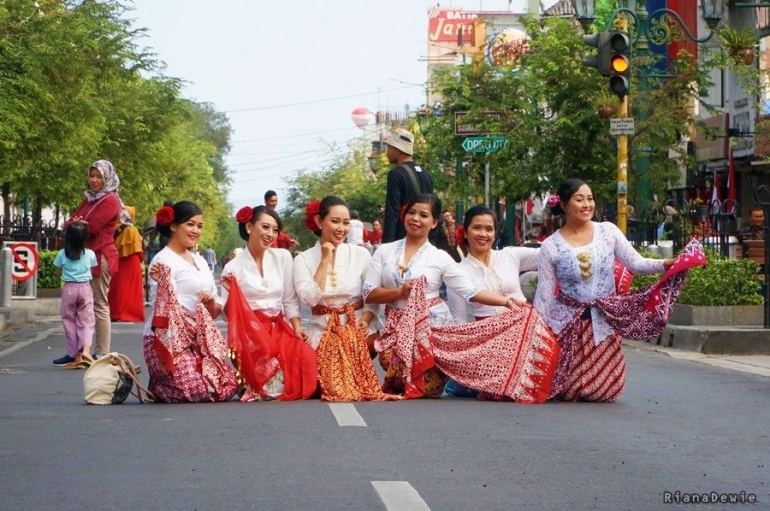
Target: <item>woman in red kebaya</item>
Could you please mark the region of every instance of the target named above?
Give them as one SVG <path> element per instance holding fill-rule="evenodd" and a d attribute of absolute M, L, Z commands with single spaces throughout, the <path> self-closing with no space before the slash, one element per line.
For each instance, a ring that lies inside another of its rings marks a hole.
<path fill-rule="evenodd" d="M 131 223 L 131 219 L 119 196 L 120 181 L 111 162 L 104 160 L 98 160 L 91 165 L 88 172 L 88 187 L 83 201 L 65 225 L 65 229 L 72 221 L 80 221 L 88 225 L 88 236 L 87 247 L 96 253 L 97 266 L 92 269 L 92 285 L 94 300 L 94 310 L 96 318 L 94 359 L 110 352 L 111 336 L 111 323 L 108 295 L 112 275 L 119 270 L 118 253 L 114 241 L 114 233 L 119 219 L 123 223 Z M 55 360 L 54 363 L 70 363 L 64 358 Z"/>

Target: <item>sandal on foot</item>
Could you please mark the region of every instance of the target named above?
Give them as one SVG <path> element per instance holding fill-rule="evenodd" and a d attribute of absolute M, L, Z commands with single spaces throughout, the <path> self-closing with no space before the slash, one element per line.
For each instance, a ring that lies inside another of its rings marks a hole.
<path fill-rule="evenodd" d="M 78 354 L 75 358 L 75 360 L 66 366 L 68 370 L 69 369 L 86 369 L 91 366 L 94 360 L 90 360 L 82 356 L 82 354 Z"/>

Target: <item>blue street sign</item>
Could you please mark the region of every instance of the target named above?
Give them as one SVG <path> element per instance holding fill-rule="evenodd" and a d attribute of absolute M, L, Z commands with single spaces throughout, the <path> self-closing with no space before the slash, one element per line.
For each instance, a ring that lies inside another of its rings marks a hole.
<path fill-rule="evenodd" d="M 467 152 L 472 153 L 485 153 L 494 152 L 506 147 L 509 145 L 509 140 L 507 137 L 499 136 L 480 136 L 476 137 L 469 137 L 464 140 L 461 147 Z"/>

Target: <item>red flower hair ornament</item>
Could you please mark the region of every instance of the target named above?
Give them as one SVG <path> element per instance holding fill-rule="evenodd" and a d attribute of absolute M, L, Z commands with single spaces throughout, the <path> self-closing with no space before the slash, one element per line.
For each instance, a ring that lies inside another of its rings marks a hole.
<path fill-rule="evenodd" d="M 156 225 L 161 226 L 169 226 L 174 220 L 174 211 L 172 207 L 168 206 L 163 206 L 157 211 L 156 216 Z"/>
<path fill-rule="evenodd" d="M 245 206 L 239 210 L 236 215 L 236 221 L 243 224 L 247 223 L 251 221 L 253 216 L 253 207 Z"/>
<path fill-rule="evenodd" d="M 319 228 L 315 220 L 315 217 L 320 214 L 320 201 L 317 200 L 309 202 L 306 206 L 306 215 L 304 220 L 304 224 L 306 228 L 312 232 L 315 232 L 319 230 Z"/>

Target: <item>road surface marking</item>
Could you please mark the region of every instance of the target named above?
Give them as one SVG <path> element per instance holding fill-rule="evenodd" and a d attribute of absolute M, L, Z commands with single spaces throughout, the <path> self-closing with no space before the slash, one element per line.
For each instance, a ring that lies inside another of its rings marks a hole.
<path fill-rule="evenodd" d="M 345 403 L 330 403 L 329 406 L 337 421 L 339 426 L 358 426 L 367 427 L 367 425 L 363 419 L 356 410 L 353 404 Z"/>
<path fill-rule="evenodd" d="M 9 348 L 0 352 L 0 357 L 7 355 L 29 345 L 44 339 L 55 333 L 61 333 L 61 327 L 54 327 L 46 330 L 37 334 L 34 338 L 24 341 L 20 342 Z"/>
<path fill-rule="evenodd" d="M 408 482 L 402 481 L 371 481 L 380 498 L 388 511 L 430 511 L 430 509 L 418 493 Z"/>

